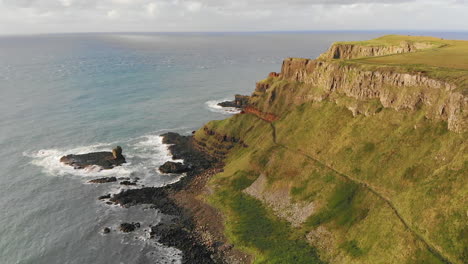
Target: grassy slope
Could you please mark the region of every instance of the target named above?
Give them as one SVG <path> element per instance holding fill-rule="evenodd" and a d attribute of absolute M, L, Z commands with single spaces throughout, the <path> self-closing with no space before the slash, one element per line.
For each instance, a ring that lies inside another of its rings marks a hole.
<path fill-rule="evenodd" d="M 441 263 L 402 224 L 387 205 L 370 192 L 318 164 L 308 161 L 296 152 L 280 149 L 272 143 L 268 125 L 247 114 L 208 124 L 220 131 L 240 134 L 252 148 L 235 151 L 227 162 L 226 171 L 214 177 L 213 184 L 218 192 L 209 199 L 226 212 L 229 237 L 235 244 L 256 254 L 260 262 L 275 263 L 277 259 L 284 259 L 271 253 L 290 246 L 291 238 L 302 238 L 321 224 L 333 233 L 334 237 L 321 253 L 325 259 L 338 257 L 342 263 Z M 467 163 L 465 135 L 448 132 L 442 122 L 435 124 L 417 115 L 411 120 L 405 120 L 405 115 L 392 110 L 385 110 L 375 116 L 353 118 L 349 111 L 330 103 L 302 105 L 276 123 L 278 142 L 300 150 L 332 164 L 336 168 L 358 179 L 368 182 L 380 192 L 389 197 L 412 227 L 453 259 L 466 260 L 466 232 L 464 206 L 467 184 L 466 179 Z M 259 203 L 240 192 L 252 183 L 260 173 L 267 175 L 272 187 L 289 186 L 294 199 L 316 201 L 320 208 L 300 230 L 283 231 L 283 237 L 272 234 L 275 229 L 267 226 L 264 240 L 257 239 L 263 232 L 253 234 L 251 228 L 267 225 L 288 225 L 275 217 Z M 251 218 L 245 217 L 245 211 L 264 212 L 272 222 L 266 223 L 257 215 Z M 289 250 L 291 256 L 302 255 L 302 251 L 296 252 Z M 418 124 L 418 129 L 414 129 L 413 121 Z M 314 263 L 305 261 L 300 263 Z"/>
<path fill-rule="evenodd" d="M 315 252 L 319 254 L 321 259 L 339 263 L 442 263 L 416 235 L 420 236 L 455 263 L 468 263 L 468 229 L 465 209 L 468 184 L 466 176 L 468 169 L 468 133 L 459 134 L 448 131 L 446 123 L 427 120 L 422 111 L 408 112 L 385 109 L 372 116 L 353 116 L 346 108 L 326 101 L 293 106 L 285 103 L 300 93 L 303 85 L 268 79 L 277 95 L 274 103 L 267 103 L 268 96 L 257 98 L 257 103 L 261 108 L 282 114 L 282 118 L 275 122 L 277 141 L 287 149 L 274 143 L 270 125 L 251 115 L 237 115 L 225 120 L 210 122 L 207 126 L 219 132 L 242 138 L 251 147 L 245 148 L 235 147 L 226 161 L 225 171 L 215 176 L 210 183 L 214 192 L 207 200 L 222 210 L 226 217 L 227 235 L 234 245 L 252 253 L 256 258 L 256 263 L 321 263 Z M 258 201 L 242 192 L 261 174 L 266 175 L 271 190 L 286 186 L 293 200 L 313 201 L 317 206 L 317 211 L 299 228 L 293 228 Z M 341 176 L 327 166 L 367 184 L 391 201 L 412 230 L 407 229 L 387 203 L 362 186 Z M 198 131 L 195 136 L 213 143 L 214 139 Z M 377 102 L 366 102 L 373 107 L 379 107 Z M 307 158 L 304 154 L 319 160 L 319 163 Z M 394 57 L 388 56 L 379 59 Z"/>

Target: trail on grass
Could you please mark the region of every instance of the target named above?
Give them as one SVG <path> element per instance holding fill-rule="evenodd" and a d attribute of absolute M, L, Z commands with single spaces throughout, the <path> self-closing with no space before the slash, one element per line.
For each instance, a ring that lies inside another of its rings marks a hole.
<path fill-rule="evenodd" d="M 334 172 L 340 176 L 348 180 L 360 185 L 368 190 L 379 198 L 383 200 L 392 210 L 405 227 L 406 228 L 427 247 L 430 252 L 431 252 L 446 264 L 452 264 L 457 262 L 452 261 L 447 257 L 443 254 L 442 250 L 434 246 L 420 234 L 410 226 L 408 222 L 406 221 L 392 202 L 392 201 L 379 192 L 372 186 L 366 182 L 360 180 L 343 173 L 337 170 L 330 165 L 300 150 L 295 150 L 283 144 L 277 142 L 277 134 L 275 125 L 271 122 L 265 119 L 254 114 L 258 118 L 263 121 L 269 123 L 272 131 L 272 136 L 274 144 L 287 150 L 302 155 L 308 159 Z"/>

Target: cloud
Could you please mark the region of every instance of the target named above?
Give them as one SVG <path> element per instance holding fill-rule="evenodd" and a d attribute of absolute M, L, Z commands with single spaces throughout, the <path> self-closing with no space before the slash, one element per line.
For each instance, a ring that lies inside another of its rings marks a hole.
<path fill-rule="evenodd" d="M 415 29 L 468 30 L 468 0 L 287 0 L 148 0 L 0 0 L 0 34 L 48 32 L 131 31 L 243 31 L 276 30 L 384 29 Z"/>
<path fill-rule="evenodd" d="M 107 17 L 111 19 L 114 19 L 119 17 L 120 15 L 118 11 L 114 10 L 111 10 L 107 12 Z"/>
<path fill-rule="evenodd" d="M 152 2 L 153 3 L 148 3 L 145 7 L 145 8 L 147 12 L 150 16 L 155 16 L 157 14 L 158 10 L 158 5 L 156 3 Z"/>
<path fill-rule="evenodd" d="M 196 12 L 200 10 L 202 6 L 202 3 L 200 2 L 187 2 L 186 4 L 185 2 L 186 9 L 191 12 Z"/>

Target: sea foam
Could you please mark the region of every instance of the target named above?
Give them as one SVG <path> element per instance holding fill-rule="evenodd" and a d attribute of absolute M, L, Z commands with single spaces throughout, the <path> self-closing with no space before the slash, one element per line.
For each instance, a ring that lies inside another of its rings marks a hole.
<path fill-rule="evenodd" d="M 138 178 L 138 185 L 134 187 L 128 186 L 114 186 L 112 192 L 117 192 L 124 188 L 132 188 L 144 186 L 151 186 L 158 187 L 173 183 L 179 180 L 184 175 L 165 175 L 160 173 L 158 168 L 167 161 L 172 160 L 172 156 L 168 148 L 169 145 L 163 144 L 161 134 L 149 134 L 123 142 L 101 143 L 94 144 L 87 146 L 82 146 L 70 148 L 63 148 L 44 149 L 37 151 L 23 152 L 24 156 L 31 158 L 31 164 L 41 167 L 43 172 L 47 175 L 52 176 L 75 176 L 82 177 L 85 182 L 93 178 L 114 176 L 118 178 L 124 177 L 133 180 Z M 82 170 L 71 167 L 60 162 L 60 158 L 69 154 L 82 154 L 99 151 L 109 151 L 117 145 L 123 146 L 123 154 L 126 158 L 127 162 L 110 170 L 101 170 L 97 167 L 91 167 Z M 173 160 L 176 162 L 183 162 L 183 160 Z"/>
<path fill-rule="evenodd" d="M 238 108 L 230 107 L 223 107 L 218 105 L 218 103 L 224 102 L 226 101 L 230 101 L 233 99 L 226 98 L 225 99 L 219 100 L 212 100 L 205 102 L 205 105 L 208 110 L 212 112 L 224 114 L 228 115 L 237 114 L 241 112 Z"/>

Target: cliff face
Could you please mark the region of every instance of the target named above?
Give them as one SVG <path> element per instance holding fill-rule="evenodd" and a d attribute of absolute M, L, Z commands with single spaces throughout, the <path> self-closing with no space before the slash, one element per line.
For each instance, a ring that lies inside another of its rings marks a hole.
<path fill-rule="evenodd" d="M 313 101 L 321 101 L 335 94 L 344 95 L 359 100 L 378 99 L 384 107 L 401 110 L 405 109 L 412 110 L 424 108 L 427 118 L 447 121 L 449 129 L 456 132 L 467 131 L 468 98 L 461 93 L 454 91 L 457 87 L 453 84 L 443 81 L 430 78 L 420 73 L 412 74 L 393 71 L 370 71 L 362 69 L 358 66 L 342 64 L 335 61 L 325 61 L 305 59 L 290 59 L 283 62 L 280 78 L 287 81 L 303 83 L 310 93 L 306 91 L 299 96 L 294 97 L 294 103 L 298 104 Z M 268 85 L 263 83 L 258 91 L 267 91 Z M 316 94 L 318 88 L 322 93 Z"/>
<path fill-rule="evenodd" d="M 444 65 L 425 64 L 415 70 L 413 56 L 400 55 L 372 58 L 371 64 L 364 59 L 349 61 L 335 59 L 369 56 L 415 51 L 424 47 L 402 46 L 397 48 L 387 45 L 370 47 L 367 42 L 363 45 L 348 46 L 341 44 L 331 48 L 326 59 L 285 59 L 280 73 L 270 73 L 266 79 L 258 83 L 243 112 L 225 120 L 212 121 L 195 133 L 195 140 L 202 149 L 226 161 L 224 169 L 211 180 L 212 193 L 208 199 L 225 213 L 227 230 L 231 230 L 232 243 L 255 252 L 256 258 L 277 263 L 321 263 L 312 252 L 317 252 L 320 259 L 332 263 L 466 263 L 467 253 L 466 221 L 467 149 L 467 84 L 465 79 L 468 66 L 460 62 L 449 68 Z M 427 51 L 416 54 L 420 61 L 432 61 Z M 393 44 L 398 37 L 390 36 L 373 42 L 389 41 Z M 385 63 L 385 58 L 397 58 L 398 64 Z M 457 58 L 452 57 L 448 62 L 453 63 Z M 411 65 L 405 68 L 405 60 Z M 286 255 L 275 254 L 288 251 Z M 406 43 L 415 43 L 414 38 Z"/>
<path fill-rule="evenodd" d="M 367 46 L 351 44 L 333 44 L 326 53 L 323 54 L 318 58 L 323 59 L 351 59 L 363 57 L 368 57 L 381 56 L 393 54 L 397 54 L 413 52 L 420 50 L 431 48 L 436 46 L 434 44 L 426 43 L 414 43 L 403 41 L 399 45 L 377 46 Z"/>

